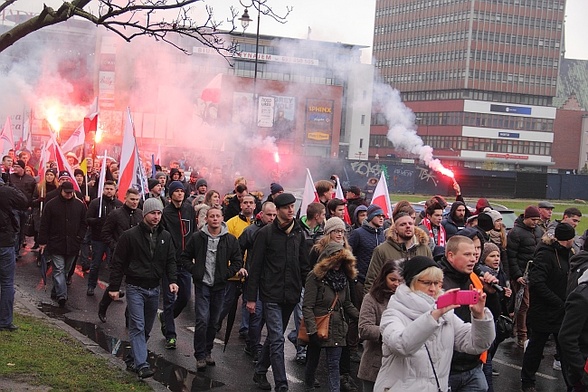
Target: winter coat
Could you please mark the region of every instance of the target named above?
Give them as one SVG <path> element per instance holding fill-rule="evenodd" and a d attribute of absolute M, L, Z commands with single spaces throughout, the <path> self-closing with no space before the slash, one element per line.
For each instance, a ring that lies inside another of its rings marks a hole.
<path fill-rule="evenodd" d="M 111 212 L 107 217 L 102 229 L 102 241 L 107 244 L 113 251 L 117 243 L 123 232 L 139 224 L 143 219 L 143 215 L 142 210 L 138 208 L 133 210 L 126 205 L 124 203 L 122 207 Z"/>
<path fill-rule="evenodd" d="M 227 232 L 226 224 L 222 223 L 221 232 L 215 237 L 219 239 L 216 252 L 216 260 L 214 278 L 212 289 L 217 290 L 224 288 L 228 279 L 236 274 L 242 266 L 243 262 L 238 241 L 233 235 Z M 179 264 L 192 275 L 194 285 L 202 285 L 206 270 L 206 260 L 208 249 L 208 242 L 212 236 L 208 230 L 208 225 L 205 225 L 200 231 L 193 233 L 179 259 Z"/>
<path fill-rule="evenodd" d="M 570 258 L 570 264 L 566 294 L 566 298 L 575 288 L 578 284 L 578 280 L 588 268 L 588 251 L 582 250 L 577 254 L 576 254 Z"/>
<path fill-rule="evenodd" d="M 528 261 L 533 259 L 533 256 L 542 236 L 541 229 L 537 227 L 531 228 L 525 225 L 523 221 L 522 213 L 515 221 L 514 226 L 509 233 L 507 239 L 507 253 L 509 268 L 510 280 L 516 280 L 523 276 Z"/>
<path fill-rule="evenodd" d="M 375 228 L 364 221 L 362 226 L 352 231 L 349 237 L 348 241 L 357 260 L 358 275 L 357 279 L 362 285 L 365 281 L 368 269 L 374 249 L 379 245 L 384 242 L 383 228 Z"/>
<path fill-rule="evenodd" d="M 399 243 L 397 234 L 393 225 L 388 231 L 386 241 L 375 248 L 369 265 L 364 286 L 364 292 L 368 293 L 370 288 L 381 269 L 384 263 L 388 260 L 405 260 L 417 256 L 426 256 L 432 259 L 432 253 L 429 244 L 430 238 L 426 232 L 416 227 L 414 229 L 414 236 L 410 243 L 407 244 Z"/>
<path fill-rule="evenodd" d="M 258 231 L 253 247 L 250 259 L 249 277 L 245 297 L 249 301 L 256 301 L 258 291 L 261 300 L 265 302 L 296 305 L 300 299 L 300 294 L 310 268 L 308 257 L 309 253 L 302 230 L 297 220 L 293 220 L 292 225 L 285 228 L 280 227 L 280 220 L 276 218 L 273 223 L 265 226 Z"/>
<path fill-rule="evenodd" d="M 448 216 L 442 221 L 441 225 L 445 228 L 446 236 L 446 241 L 450 238 L 465 227 L 465 217 L 463 221 L 464 222 L 456 223 L 454 217 L 456 209 L 460 206 L 466 207 L 467 212 L 467 207 L 464 202 L 459 201 L 455 201 L 452 205 Z"/>
<path fill-rule="evenodd" d="M 181 254 L 185 248 L 186 244 L 192 233 L 194 233 L 196 229 L 196 221 L 195 212 L 192 206 L 188 202 L 183 202 L 178 209 L 172 202 L 163 208 L 162 221 L 163 227 L 170 232 L 174 246 L 176 250 L 176 260 L 179 260 Z"/>
<path fill-rule="evenodd" d="M 380 329 L 382 336 L 382 364 L 376 380 L 374 391 L 405 392 L 438 392 L 437 385 L 431 363 L 432 362 L 442 391 L 447 391 L 451 360 L 454 350 L 474 355 L 478 355 L 489 348 L 495 338 L 494 323 L 491 313 L 485 308 L 485 318 L 481 320 L 474 319 L 472 323 L 465 323 L 452 311 L 447 312 L 437 322 L 430 313 L 435 307 L 435 299 L 422 292 L 412 290 L 402 283 L 391 298 L 381 320 Z M 431 358 L 430 362 L 427 348 Z"/>
<path fill-rule="evenodd" d="M 571 385 L 577 384 L 585 376 L 584 365 L 588 356 L 588 271 L 585 271 L 578 281 L 578 285 L 567 298 L 565 305 L 565 315 L 558 336 L 562 361 L 567 364 L 567 374 Z"/>
<path fill-rule="evenodd" d="M 388 305 L 388 301 L 380 303 L 368 292 L 364 297 L 361 306 L 358 325 L 359 333 L 359 337 L 364 340 L 364 348 L 357 375 L 359 379 L 375 382 L 381 365 L 382 355 L 382 344 L 380 330 L 380 324 L 382 315 Z"/>
<path fill-rule="evenodd" d="M 238 240 L 244 262 L 244 268 L 250 269 L 250 266 L 246 259 L 250 253 L 252 249 L 257 232 L 266 225 L 259 219 L 256 219 L 254 223 L 243 230 L 243 231 L 239 237 Z"/>
<path fill-rule="evenodd" d="M 86 220 L 91 232 L 91 239 L 95 241 L 103 241 L 102 230 L 107 218 L 110 213 L 119 208 L 124 204 L 116 198 L 112 198 L 110 199 L 103 196 L 102 197 L 92 200 L 89 205 L 86 217 Z M 102 212 L 101 217 L 99 217 L 100 205 L 102 199 Z"/>
<path fill-rule="evenodd" d="M 561 222 L 561 220 L 553 220 L 547 225 L 546 234 L 550 236 L 550 237 L 554 237 L 555 235 L 555 229 Z M 575 236 L 575 240 L 573 244 L 572 249 L 574 250 L 574 254 L 578 254 L 581 250 L 583 243 L 582 239 L 581 241 L 579 236 Z"/>
<path fill-rule="evenodd" d="M 324 275 L 338 263 L 349 280 L 356 278 L 355 258 L 349 250 L 344 249 L 338 252 L 320 260 L 308 275 L 306 281 L 302 308 L 302 312 L 307 330 L 309 335 L 317 332 L 315 317 L 327 314 L 337 294 L 339 294 L 329 321 L 329 334 L 328 339 L 322 342 L 322 347 L 331 347 L 346 346 L 346 339 L 348 328 L 349 318 L 357 320 L 359 316 L 358 311 L 351 302 L 349 284 L 337 292 L 324 281 Z"/>
<path fill-rule="evenodd" d="M 299 221 L 300 226 L 305 237 L 306 245 L 309 250 L 311 250 L 314 244 L 318 242 L 324 235 L 323 225 L 317 225 L 312 231 L 307 224 L 307 216 L 302 216 Z"/>
<path fill-rule="evenodd" d="M 14 218 L 13 209 L 22 210 L 26 208 L 28 202 L 26 196 L 21 191 L 14 187 L 7 185 L 0 185 L 0 228 L 0 247 L 9 247 L 14 246 L 15 236 L 19 229 L 19 224 L 15 217 Z"/>
<path fill-rule="evenodd" d="M 564 314 L 564 308 L 566 297 L 567 279 L 569 268 L 569 261 L 571 250 L 561 246 L 557 240 L 546 235 L 538 247 L 529 272 L 529 309 L 527 315 L 527 323 L 534 331 L 549 333 L 558 333 Z"/>
<path fill-rule="evenodd" d="M 33 194 L 35 190 L 36 186 L 36 182 L 35 178 L 25 173 L 22 177 L 17 175 L 16 173 L 10 173 L 10 185 L 18 189 L 24 194 L 27 199 L 27 203 L 26 208 L 30 207 L 32 206 Z"/>
<path fill-rule="evenodd" d="M 65 255 L 70 256 L 77 255 L 80 249 L 81 243 L 85 235 L 87 227 L 86 220 L 86 207 L 84 203 L 75 197 L 71 199 L 65 199 L 61 194 L 48 202 L 44 208 L 37 242 L 41 245 L 47 245 L 46 250 L 49 254 Z"/>
<path fill-rule="evenodd" d="M 147 289 L 158 287 L 164 274 L 170 284 L 176 282 L 176 270 L 175 249 L 171 240 L 171 235 L 160 224 L 153 229 L 143 222 L 124 232 L 119 239 L 112 257 L 110 277 L 108 291 L 113 292 L 119 291 L 124 275 L 127 284 L 141 287 Z"/>

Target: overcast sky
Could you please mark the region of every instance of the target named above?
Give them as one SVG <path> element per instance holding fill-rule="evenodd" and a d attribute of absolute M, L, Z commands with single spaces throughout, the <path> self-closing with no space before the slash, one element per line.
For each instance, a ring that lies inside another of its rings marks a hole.
<path fill-rule="evenodd" d="M 262 16 L 260 32 L 262 34 L 302 38 L 307 38 L 308 27 L 311 27 L 311 39 L 322 40 L 369 46 L 372 42 L 373 22 L 375 6 L 375 0 L 363 0 L 359 2 L 355 0 L 267 0 L 277 14 L 285 14 L 285 5 L 290 4 L 294 6 L 294 10 L 288 17 L 288 22 L 282 25 L 274 21 L 269 17 Z M 566 21 L 566 57 L 571 58 L 588 60 L 588 47 L 585 43 L 588 36 L 588 11 L 587 0 L 567 0 Z M 229 9 L 232 5 L 241 14 L 243 9 L 238 0 L 202 0 L 202 3 L 213 7 L 216 19 L 220 21 L 225 20 L 230 15 Z M 18 0 L 11 8 L 29 10 L 39 12 L 41 6 L 39 0 Z M 255 22 L 256 16 L 254 12 L 250 12 L 250 16 L 254 21 L 249 28 L 248 32 L 255 32 L 256 27 Z M 46 4 L 56 7 L 62 2 L 58 0 L 45 0 Z M 251 4 L 251 0 L 242 0 L 244 4 Z M 369 61 L 370 55 L 363 57 L 363 61 Z M 225 27 L 230 27 L 225 22 Z"/>

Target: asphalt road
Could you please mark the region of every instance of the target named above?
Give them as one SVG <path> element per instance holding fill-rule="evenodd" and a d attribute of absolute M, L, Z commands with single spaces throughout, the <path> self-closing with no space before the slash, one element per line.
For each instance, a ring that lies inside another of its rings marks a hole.
<path fill-rule="evenodd" d="M 149 341 L 150 361 L 158 369 L 154 378 L 172 391 L 203 391 L 208 390 L 231 391 L 258 391 L 252 380 L 254 365 L 249 357 L 243 351 L 246 343 L 238 337 L 239 313 L 225 352 L 223 346 L 224 328 L 217 336 L 212 355 L 216 362 L 216 367 L 209 367 L 203 372 L 197 372 L 192 346 L 194 313 L 193 300 L 176 320 L 176 328 L 178 335 L 178 346 L 176 350 L 165 350 L 165 340 L 160 332 L 158 320 L 156 321 Z M 50 275 L 45 288 L 42 282 L 40 270 L 36 262 L 37 252 L 24 248 L 21 252 L 22 257 L 17 261 L 16 282 L 19 292 L 48 316 L 60 319 L 95 341 L 107 351 L 122 358 L 127 350 L 127 335 L 124 324 L 124 300 L 113 303 L 109 308 L 107 323 L 100 322 L 97 315 L 97 308 L 108 278 L 109 270 L 103 267 L 95 297 L 86 296 L 87 277 L 78 269 L 69 288 L 69 299 L 65 308 L 60 309 L 50 295 L 52 285 Z M 492 378 L 495 392 L 520 391 L 520 367 L 522 363 L 523 351 L 510 339 L 502 343 L 494 360 L 494 368 L 501 374 Z M 537 391 L 557 392 L 566 391 L 561 372 L 552 369 L 555 344 L 549 341 L 537 378 Z M 295 363 L 295 348 L 286 339 L 285 354 L 290 391 L 303 391 L 304 366 Z M 322 358 L 317 373 L 317 379 L 324 386 L 317 391 L 326 391 L 326 368 Z M 267 378 L 273 386 L 273 378 L 270 371 Z M 355 373 L 359 364 L 352 364 Z"/>

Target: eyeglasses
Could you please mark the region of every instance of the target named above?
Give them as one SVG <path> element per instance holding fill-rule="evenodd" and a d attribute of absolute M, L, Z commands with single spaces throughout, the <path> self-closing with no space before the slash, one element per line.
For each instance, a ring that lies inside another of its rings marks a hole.
<path fill-rule="evenodd" d="M 442 285 L 443 283 L 443 281 L 435 281 L 421 280 L 419 279 L 416 281 L 425 286 L 429 286 L 433 285 L 438 287 Z"/>
<path fill-rule="evenodd" d="M 339 230 L 333 230 L 332 233 L 339 234 L 344 234 L 345 232 L 345 230 L 337 229 Z"/>

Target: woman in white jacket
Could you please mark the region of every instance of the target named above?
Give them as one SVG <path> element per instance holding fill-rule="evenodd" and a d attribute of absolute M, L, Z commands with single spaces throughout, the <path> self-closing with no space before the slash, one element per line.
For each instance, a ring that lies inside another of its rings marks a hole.
<path fill-rule="evenodd" d="M 465 323 L 452 312 L 460 305 L 451 305 L 440 309 L 436 308 L 435 301 L 442 291 L 443 274 L 432 259 L 420 255 L 408 260 L 404 263 L 402 275 L 405 281 L 391 298 L 387 307 L 382 316 L 380 327 L 382 338 L 382 364 L 376 380 L 374 391 L 386 392 L 403 391 L 428 392 L 447 391 L 450 366 L 453 350 L 474 354 L 480 354 L 489 348 L 495 336 L 492 314 L 485 307 L 486 294 L 480 292 L 478 302 L 470 306 L 473 323 Z"/>

